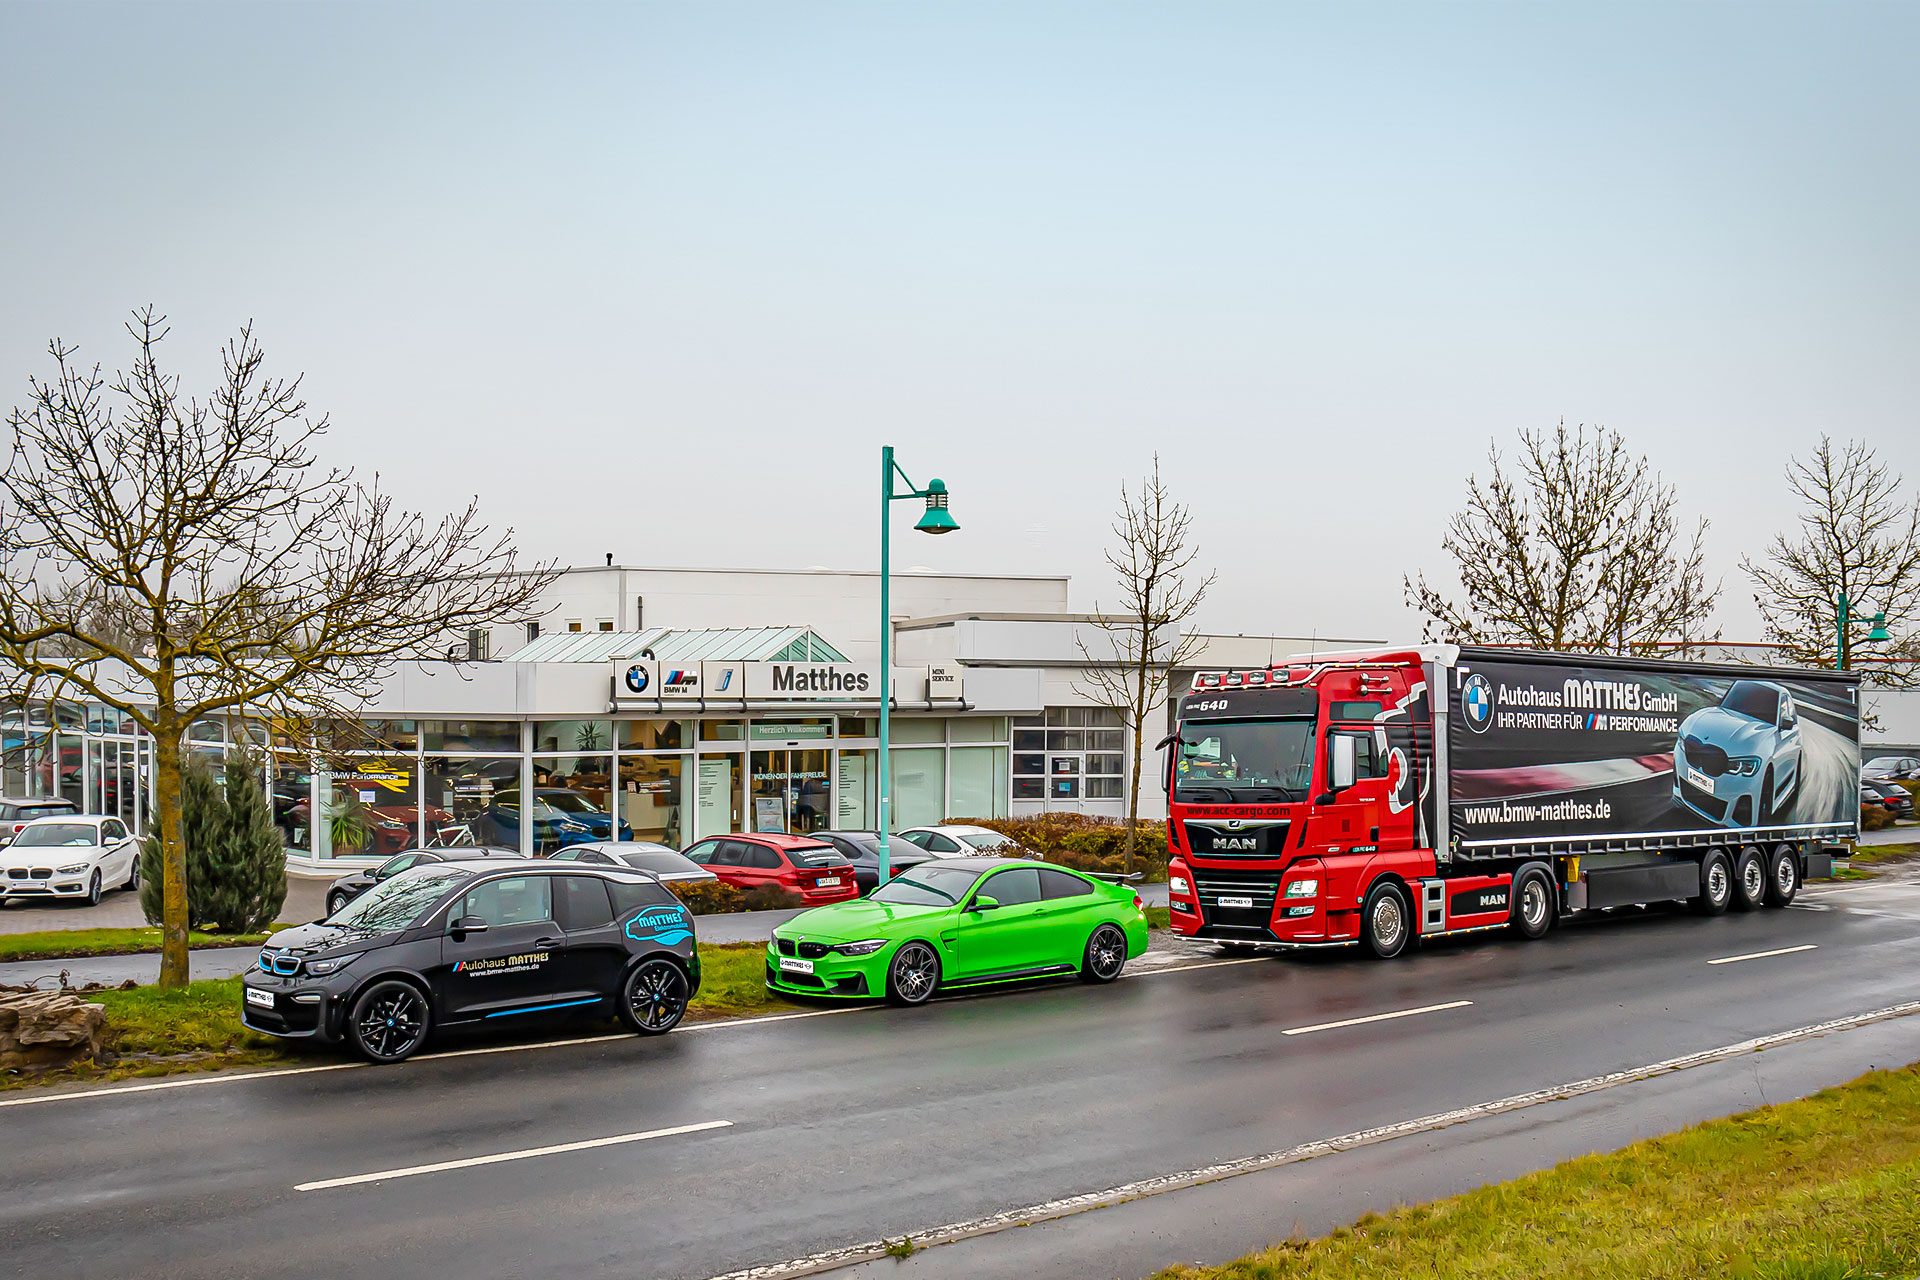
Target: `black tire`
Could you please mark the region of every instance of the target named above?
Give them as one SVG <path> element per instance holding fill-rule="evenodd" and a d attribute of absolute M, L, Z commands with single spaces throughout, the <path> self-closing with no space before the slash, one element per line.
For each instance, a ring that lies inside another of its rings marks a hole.
<path fill-rule="evenodd" d="M 1079 974 L 1081 981 L 1091 984 L 1110 983 L 1119 977 L 1127 959 L 1128 942 L 1124 931 L 1114 924 L 1106 923 L 1098 927 L 1089 938 L 1083 953 L 1083 959 Z"/>
<path fill-rule="evenodd" d="M 1734 910 L 1746 912 L 1758 909 L 1765 902 L 1768 871 L 1762 851 L 1757 846 L 1744 846 L 1734 855 L 1732 866 L 1733 871 L 1732 906 Z"/>
<path fill-rule="evenodd" d="M 690 997 L 689 985 L 685 971 L 676 962 L 656 956 L 635 967 L 622 986 L 618 1014 L 622 1022 L 637 1035 L 660 1035 L 672 1031 L 684 1017 Z"/>
<path fill-rule="evenodd" d="M 1413 919 L 1411 904 L 1406 894 L 1396 885 L 1390 882 L 1377 883 L 1369 892 L 1362 909 L 1361 939 L 1363 948 L 1374 957 L 1382 960 L 1396 958 L 1406 950 L 1411 940 Z"/>
<path fill-rule="evenodd" d="M 1515 933 L 1526 940 L 1538 940 L 1549 932 L 1554 922 L 1555 894 L 1554 889 L 1546 874 L 1536 868 L 1523 872 L 1518 883 L 1514 887 L 1510 926 Z"/>
<path fill-rule="evenodd" d="M 344 893 L 336 892 L 327 897 L 327 915 L 329 919 L 344 909 L 351 899 Z"/>
<path fill-rule="evenodd" d="M 374 1063 L 389 1064 L 402 1061 L 417 1051 L 425 1041 L 431 1026 L 431 1014 L 427 999 L 419 989 L 404 981 L 388 980 L 375 983 L 360 993 L 349 1012 L 346 1029 L 349 1042 L 361 1056 Z"/>
<path fill-rule="evenodd" d="M 1768 880 L 1765 898 L 1766 905 L 1777 908 L 1790 905 L 1795 899 L 1800 883 L 1800 865 L 1792 845 L 1782 844 L 1775 847 L 1767 859 Z"/>
<path fill-rule="evenodd" d="M 905 943 L 897 949 L 888 967 L 885 997 L 889 1003 L 900 1006 L 915 1006 L 923 1004 L 932 997 L 939 985 L 939 962 L 933 948 L 925 942 L 915 940 Z"/>
<path fill-rule="evenodd" d="M 96 869 L 91 875 L 85 904 L 90 907 L 99 905 L 102 899 L 103 893 L 102 877 L 100 871 Z"/>
<path fill-rule="evenodd" d="M 1689 901 L 1696 913 L 1707 916 L 1718 916 L 1726 912 L 1733 896 L 1733 874 L 1730 860 L 1724 850 L 1714 849 L 1700 863 L 1701 893 Z"/>
<path fill-rule="evenodd" d="M 137 852 L 131 862 L 128 878 L 122 888 L 129 891 L 137 891 L 140 883 L 140 858 Z"/>

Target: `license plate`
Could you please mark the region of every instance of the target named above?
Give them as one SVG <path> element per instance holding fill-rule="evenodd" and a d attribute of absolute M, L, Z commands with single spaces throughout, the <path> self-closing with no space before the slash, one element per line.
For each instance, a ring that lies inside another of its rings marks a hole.
<path fill-rule="evenodd" d="M 782 957 L 779 961 L 779 968 L 784 972 L 789 972 L 810 975 L 814 972 L 814 963 L 810 960 L 787 957 Z"/>
<path fill-rule="evenodd" d="M 1244 908 L 1249 909 L 1254 906 L 1253 898 L 1246 896 L 1223 896 L 1218 899 L 1218 906 L 1225 908 Z"/>
<path fill-rule="evenodd" d="M 838 876 L 832 876 L 828 877 L 822 877 L 817 880 L 817 886 L 822 888 L 831 887 L 839 887 L 842 883 L 842 878 Z"/>
<path fill-rule="evenodd" d="M 270 992 L 249 987 L 244 989 L 246 1003 L 252 1006 L 272 1009 L 275 1005 L 274 995 Z"/>
<path fill-rule="evenodd" d="M 1691 785 L 1709 794 L 1714 793 L 1714 781 L 1711 777 L 1691 766 L 1687 767 L 1687 779 Z"/>

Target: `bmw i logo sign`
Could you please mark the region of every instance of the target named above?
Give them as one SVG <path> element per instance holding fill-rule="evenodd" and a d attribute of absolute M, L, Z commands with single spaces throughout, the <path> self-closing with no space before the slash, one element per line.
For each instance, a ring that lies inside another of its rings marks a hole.
<path fill-rule="evenodd" d="M 650 684 L 650 675 L 647 667 L 642 664 L 636 664 L 628 667 L 624 678 L 627 688 L 633 693 L 637 694 L 644 693 Z"/>
<path fill-rule="evenodd" d="M 1476 732 L 1483 733 L 1489 729 L 1493 721 L 1494 701 L 1493 687 L 1484 675 L 1473 674 L 1464 682 L 1460 696 L 1463 714 L 1469 728 Z"/>

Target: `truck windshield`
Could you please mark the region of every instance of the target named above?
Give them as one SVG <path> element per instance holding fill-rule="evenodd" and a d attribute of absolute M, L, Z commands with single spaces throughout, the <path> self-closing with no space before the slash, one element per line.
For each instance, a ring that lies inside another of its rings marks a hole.
<path fill-rule="evenodd" d="M 1175 764 L 1175 800 L 1189 803 L 1234 803 L 1303 800 L 1310 786 L 1316 723 L 1312 716 L 1268 719 L 1201 721 L 1183 724 Z"/>

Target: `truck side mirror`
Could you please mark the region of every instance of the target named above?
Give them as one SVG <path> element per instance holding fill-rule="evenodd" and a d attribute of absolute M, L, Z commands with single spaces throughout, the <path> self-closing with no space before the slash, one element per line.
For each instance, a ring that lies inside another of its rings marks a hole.
<path fill-rule="evenodd" d="M 1339 734 L 1331 738 L 1330 789 L 1337 793 L 1354 785 L 1357 767 L 1357 741 L 1351 734 Z"/>

